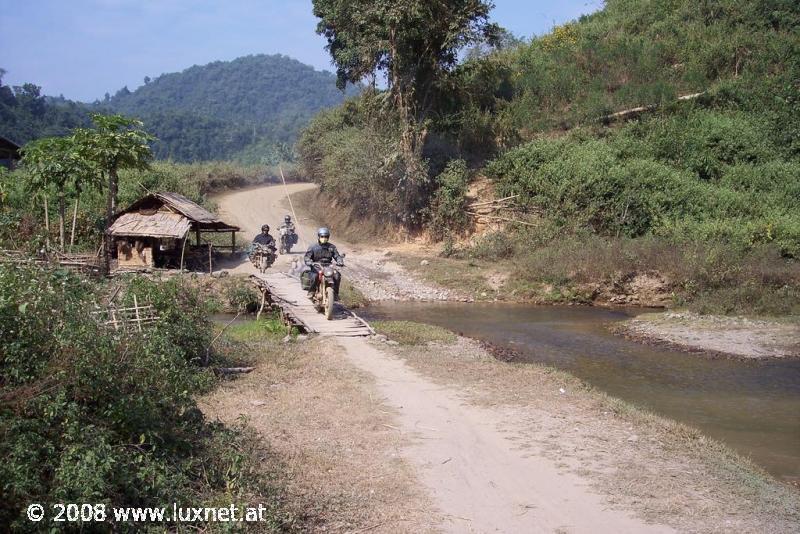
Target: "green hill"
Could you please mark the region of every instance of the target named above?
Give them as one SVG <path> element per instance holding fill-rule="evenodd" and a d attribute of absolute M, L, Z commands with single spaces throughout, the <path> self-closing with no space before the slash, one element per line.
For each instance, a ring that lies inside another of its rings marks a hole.
<path fill-rule="evenodd" d="M 257 144 L 262 150 L 247 150 L 249 159 L 268 157 L 279 151 L 274 148 L 293 143 L 299 132 L 318 111 L 341 104 L 346 96 L 337 89 L 335 75 L 321 71 L 283 55 L 251 55 L 230 61 L 219 61 L 200 66 L 193 66 L 181 72 L 161 75 L 132 92 L 125 87 L 100 104 L 122 114 L 141 118 L 149 130 L 161 140 L 153 146 L 157 157 L 184 161 L 232 158 L 250 145 Z"/>
<path fill-rule="evenodd" d="M 88 125 L 90 111 L 113 112 L 140 118 L 147 129 L 159 139 L 152 147 L 156 158 L 185 162 L 234 159 L 244 163 L 276 163 L 291 156 L 291 147 L 301 130 L 318 111 L 340 105 L 347 95 L 357 94 L 352 86 L 345 94 L 337 89 L 335 76 L 281 55 L 252 55 L 225 62 L 219 61 L 160 76 L 131 92 L 125 87 L 102 101 L 86 104 L 42 95 L 39 87 L 31 83 L 16 88 L 2 85 L 3 72 L 0 68 L 0 134 L 22 143 L 41 137 L 66 134 L 71 128 Z"/>
<path fill-rule="evenodd" d="M 59 98 L 53 98 L 42 95 L 40 87 L 30 83 L 15 87 L 3 85 L 2 80 L 5 71 L 0 67 L 0 135 L 22 144 L 36 138 L 65 135 L 73 128 L 80 126 L 89 126 L 89 113 L 86 105 Z"/>

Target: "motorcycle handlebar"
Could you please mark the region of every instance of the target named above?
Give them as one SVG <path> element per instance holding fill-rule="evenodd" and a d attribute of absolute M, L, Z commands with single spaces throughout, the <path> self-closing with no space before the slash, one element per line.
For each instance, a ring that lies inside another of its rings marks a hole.
<path fill-rule="evenodd" d="M 312 262 L 310 266 L 314 266 L 322 268 L 326 267 L 327 266 L 318 262 Z M 344 263 L 340 265 L 335 262 L 332 263 L 328 265 L 326 265 L 332 267 L 334 266 L 340 268 L 345 267 Z"/>

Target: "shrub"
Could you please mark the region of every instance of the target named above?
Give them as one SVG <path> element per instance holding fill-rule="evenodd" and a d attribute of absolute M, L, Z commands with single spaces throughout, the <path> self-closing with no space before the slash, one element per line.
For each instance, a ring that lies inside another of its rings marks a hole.
<path fill-rule="evenodd" d="M 469 181 L 469 175 L 466 162 L 462 160 L 451 160 L 443 171 L 436 177 L 435 182 L 437 188 L 431 203 L 429 225 L 432 236 L 436 239 L 442 239 L 450 234 L 463 232 L 468 226 L 470 221 L 466 209 L 466 194 Z"/>
<path fill-rule="evenodd" d="M 64 272 L 13 266 L 0 266 L 0 336 L 3 340 L 0 369 L 0 453 L 5 460 L 0 467 L 0 478 L 4 498 L 0 508 L 0 523 L 24 530 L 32 527 L 24 517 L 25 506 L 31 502 L 86 502 L 113 505 L 157 506 L 174 500 L 203 499 L 207 492 L 227 490 L 237 494 L 234 475 L 242 461 L 234 455 L 220 456 L 216 442 L 221 436 L 219 428 L 207 425 L 193 399 L 194 394 L 207 388 L 213 380 L 209 373 L 191 364 L 207 347 L 211 330 L 203 315 L 203 304 L 198 295 L 177 281 L 160 284 L 137 278 L 123 290 L 122 303 L 131 303 L 134 293 L 140 302 L 151 301 L 163 320 L 141 333 L 116 331 L 102 326 L 91 314 L 102 288 Z"/>
<path fill-rule="evenodd" d="M 797 162 L 784 160 L 775 146 L 771 143 L 760 119 L 738 113 L 731 114 L 700 110 L 665 119 L 658 117 L 628 126 L 603 138 L 594 138 L 585 130 L 577 130 L 565 138 L 537 140 L 509 151 L 486 166 L 487 173 L 497 181 L 499 195 L 519 194 L 522 205 L 536 210 L 571 232 L 586 229 L 604 236 L 638 236 L 653 234 L 678 242 L 690 242 L 703 240 L 728 241 L 735 249 L 775 242 L 786 257 L 797 257 L 800 240 L 797 231 L 800 220 L 796 207 L 800 198 L 800 187 L 796 178 L 800 169 Z"/>

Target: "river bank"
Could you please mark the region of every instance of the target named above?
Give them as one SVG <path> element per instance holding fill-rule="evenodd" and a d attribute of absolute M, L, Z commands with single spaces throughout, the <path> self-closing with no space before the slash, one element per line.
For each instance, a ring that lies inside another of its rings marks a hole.
<path fill-rule="evenodd" d="M 726 315 L 689 313 L 679 309 L 673 285 L 665 275 L 656 270 L 634 271 L 609 277 L 606 272 L 618 263 L 614 254 L 629 255 L 636 251 L 616 251 L 603 248 L 581 252 L 581 265 L 572 267 L 572 271 L 587 270 L 586 264 L 596 261 L 604 266 L 586 271 L 598 271 L 581 282 L 561 284 L 537 282 L 535 278 L 517 281 L 518 262 L 508 259 L 483 259 L 480 254 L 464 258 L 443 255 L 443 245 L 431 243 L 422 238 L 402 240 L 381 238 L 380 230 L 337 213 L 331 218 L 336 224 L 334 231 L 350 240 L 334 239 L 351 253 L 345 276 L 364 297 L 358 300 L 389 301 L 507 302 L 543 305 L 560 304 L 603 307 L 613 309 L 630 306 L 665 309 L 676 313 L 660 315 L 658 319 L 634 321 L 617 329 L 617 333 L 644 343 L 663 343 L 697 354 L 749 358 L 800 357 L 800 320 L 797 316 L 773 317 L 731 317 Z M 292 195 L 296 206 L 309 221 L 318 224 L 333 224 L 311 215 L 330 211 L 312 187 Z M 662 253 L 644 249 L 638 252 L 657 255 Z M 559 256 L 553 260 L 562 262 L 566 259 Z"/>
<path fill-rule="evenodd" d="M 713 357 L 726 357 L 748 359 L 787 358 L 800 358 L 800 318 L 789 318 L 768 320 L 737 317 L 705 316 L 688 312 L 669 311 L 664 313 L 640 315 L 615 328 L 615 332 L 645 343 L 660 344 L 684 351 L 703 354 Z"/>

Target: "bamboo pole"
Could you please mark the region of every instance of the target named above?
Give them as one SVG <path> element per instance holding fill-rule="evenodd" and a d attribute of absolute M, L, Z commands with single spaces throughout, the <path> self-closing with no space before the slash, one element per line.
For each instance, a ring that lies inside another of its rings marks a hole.
<path fill-rule="evenodd" d="M 637 115 L 646 112 L 652 111 L 658 108 L 660 104 L 652 104 L 648 105 L 640 106 L 624 110 L 613 113 L 600 117 L 600 122 L 609 122 L 626 118 L 633 115 Z M 693 100 L 705 94 L 705 91 L 697 93 L 678 96 L 677 101 L 684 101 Z"/>
<path fill-rule="evenodd" d="M 472 208 L 479 206 L 487 205 L 507 201 L 518 197 L 520 194 L 517 194 L 506 197 L 487 201 L 485 201 L 469 204 L 469 207 Z"/>
<path fill-rule="evenodd" d="M 133 295 L 134 305 L 134 311 L 136 319 L 138 330 L 140 333 L 142 330 L 141 318 L 140 316 L 137 298 L 135 294 Z"/>
<path fill-rule="evenodd" d="M 467 212 L 468 214 L 479 218 L 481 217 L 493 219 L 506 221 L 533 227 L 537 227 L 539 225 L 506 217 L 496 216 L 477 213 L 471 212 Z"/>
<path fill-rule="evenodd" d="M 210 358 L 210 351 L 214 343 L 218 340 L 231 324 L 233 324 L 240 315 L 241 313 L 241 309 L 221 330 L 212 340 L 208 347 L 207 347 L 203 365 L 206 366 L 208 365 Z"/>
<path fill-rule="evenodd" d="M 266 301 L 266 289 L 262 287 L 262 296 L 258 312 L 257 313 L 256 320 L 258 321 L 260 318 L 261 312 L 262 314 Z"/>
<path fill-rule="evenodd" d="M 47 199 L 47 196 L 45 192 L 42 193 L 44 205 L 45 224 L 46 230 L 46 249 L 49 250 L 50 246 L 50 235 L 49 212 Z"/>
<path fill-rule="evenodd" d="M 74 240 L 75 236 L 77 215 L 80 196 L 80 192 L 75 200 L 75 204 L 72 223 L 70 240 L 69 249 L 70 253 L 74 244 Z"/>

